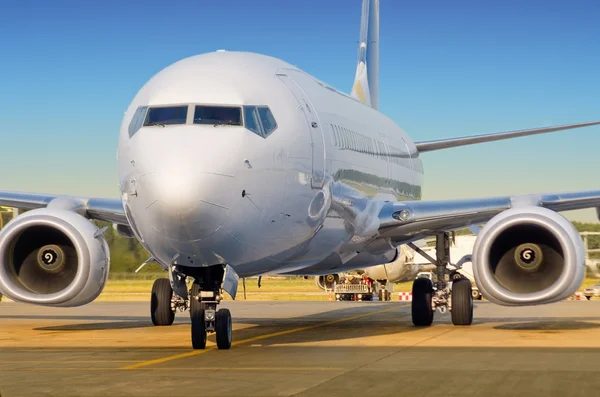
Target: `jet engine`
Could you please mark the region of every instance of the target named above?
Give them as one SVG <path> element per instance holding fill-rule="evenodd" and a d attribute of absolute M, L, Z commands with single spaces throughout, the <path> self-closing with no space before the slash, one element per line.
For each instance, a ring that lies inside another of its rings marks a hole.
<path fill-rule="evenodd" d="M 328 289 L 332 289 L 334 283 L 339 283 L 340 277 L 338 274 L 327 274 L 329 275 L 315 276 L 315 282 L 318 287 L 324 290 L 327 288 Z"/>
<path fill-rule="evenodd" d="M 509 306 L 532 305 L 550 303 L 565 299 L 576 291 L 582 283 L 585 273 L 585 251 L 581 237 L 573 225 L 565 218 L 559 214 L 546 208 L 534 207 L 522 207 L 507 210 L 493 217 L 478 234 L 473 251 L 473 270 L 476 283 L 483 296 L 494 303 Z"/>
<path fill-rule="evenodd" d="M 109 248 L 103 235 L 96 225 L 78 213 L 64 209 L 42 208 L 26 212 L 9 222 L 0 232 L 0 291 L 12 300 L 41 305 L 66 307 L 83 305 L 92 301 L 100 294 L 107 280 L 109 269 Z"/>
<path fill-rule="evenodd" d="M 412 262 L 414 257 L 414 251 L 406 245 L 401 245 L 397 250 L 396 258 L 391 262 L 379 265 L 368 267 L 364 269 L 364 275 L 374 280 L 382 281 L 397 282 L 413 279 L 418 270 L 418 266 L 414 266 Z"/>

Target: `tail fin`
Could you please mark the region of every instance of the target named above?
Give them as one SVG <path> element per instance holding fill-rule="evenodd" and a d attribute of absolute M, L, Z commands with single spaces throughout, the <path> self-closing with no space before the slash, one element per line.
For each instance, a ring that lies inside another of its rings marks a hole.
<path fill-rule="evenodd" d="M 360 40 L 358 54 L 358 60 L 355 78 L 351 94 L 351 96 L 370 106 L 377 110 L 379 106 L 379 4 L 379 0 L 363 0 L 361 20 L 361 25 Z"/>

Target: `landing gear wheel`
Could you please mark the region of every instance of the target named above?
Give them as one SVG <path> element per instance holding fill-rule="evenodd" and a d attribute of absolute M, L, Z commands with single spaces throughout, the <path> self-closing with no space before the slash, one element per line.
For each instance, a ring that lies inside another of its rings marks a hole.
<path fill-rule="evenodd" d="M 462 278 L 464 278 L 463 275 L 458 272 L 454 272 L 452 273 L 451 273 L 450 277 L 453 281 L 458 280 Z"/>
<path fill-rule="evenodd" d="M 195 299 L 200 293 L 200 288 L 199 284 L 193 282 L 190 295 L 190 318 L 194 318 L 194 317 L 199 315 L 200 310 L 204 310 L 205 308 L 205 304 Z"/>
<path fill-rule="evenodd" d="M 216 342 L 219 349 L 230 349 L 232 342 L 232 323 L 230 311 L 227 309 L 219 309 L 216 314 L 215 321 Z"/>
<path fill-rule="evenodd" d="M 191 315 L 191 333 L 192 345 L 193 349 L 204 349 L 206 346 L 207 336 L 205 318 L 205 313 L 204 309 L 199 309 Z"/>
<path fill-rule="evenodd" d="M 391 299 L 391 294 L 386 290 L 380 290 L 378 294 L 378 299 L 381 301 L 390 301 Z"/>
<path fill-rule="evenodd" d="M 481 300 L 481 296 L 479 292 L 476 290 L 472 290 L 472 293 L 471 294 L 474 300 Z"/>
<path fill-rule="evenodd" d="M 453 282 L 451 294 L 452 304 L 451 317 L 454 325 L 471 325 L 473 318 L 473 299 L 471 282 L 467 279 L 461 279 Z"/>
<path fill-rule="evenodd" d="M 434 311 L 432 307 L 433 285 L 431 280 L 426 278 L 418 278 L 413 282 L 412 295 L 412 303 L 411 307 L 412 317 L 412 321 L 415 326 L 430 326 L 433 321 Z"/>
<path fill-rule="evenodd" d="M 174 321 L 175 314 L 171 307 L 171 302 L 173 295 L 173 291 L 171 285 L 170 280 L 166 278 L 156 279 L 152 288 L 151 297 L 151 315 L 152 323 L 157 326 L 164 326 L 171 325 Z"/>

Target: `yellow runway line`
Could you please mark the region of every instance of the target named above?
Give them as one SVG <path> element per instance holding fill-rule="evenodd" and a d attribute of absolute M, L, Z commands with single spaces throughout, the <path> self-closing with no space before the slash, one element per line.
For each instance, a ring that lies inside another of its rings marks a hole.
<path fill-rule="evenodd" d="M 184 371 L 200 370 L 235 371 L 267 371 L 271 372 L 276 371 L 282 372 L 289 371 L 308 371 L 312 372 L 316 371 L 320 372 L 325 371 L 343 371 L 348 370 L 348 368 L 338 367 L 179 367 L 157 368 L 145 367 L 142 369 L 147 370 L 168 371 L 170 370 L 179 372 Z M 114 370 L 122 371 L 122 368 L 114 367 L 21 367 L 19 368 L 0 368 L 0 372 L 23 371 L 116 371 Z"/>
<path fill-rule="evenodd" d="M 231 347 L 243 344 L 274 337 L 286 335 L 330 325 L 353 320 L 361 318 L 395 310 L 409 306 L 409 304 L 404 305 L 400 305 L 389 308 L 361 314 L 317 324 L 280 331 L 248 338 L 233 342 Z M 216 345 L 213 345 L 202 350 L 194 350 L 189 352 L 168 356 L 161 358 L 140 362 L 136 364 L 125 366 L 120 369 L 137 369 L 166 362 L 198 355 L 203 354 L 216 349 Z"/>
<path fill-rule="evenodd" d="M 95 363 L 104 363 L 108 364 L 113 363 L 135 363 L 140 361 L 138 360 L 46 360 L 42 359 L 40 360 L 0 360 L 0 364 L 37 364 L 41 363 L 48 364 L 57 364 L 61 363 L 68 364 Z"/>

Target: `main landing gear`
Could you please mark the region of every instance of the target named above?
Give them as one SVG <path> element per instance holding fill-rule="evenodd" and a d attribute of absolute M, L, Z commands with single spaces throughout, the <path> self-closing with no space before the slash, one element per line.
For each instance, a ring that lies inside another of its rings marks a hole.
<path fill-rule="evenodd" d="M 176 310 L 184 311 L 189 309 L 191 322 L 191 340 L 193 349 L 205 349 L 207 340 L 207 334 L 215 332 L 218 349 L 229 349 L 232 344 L 232 321 L 230 311 L 224 308 L 217 310 L 217 306 L 223 299 L 222 286 L 226 281 L 224 276 L 225 270 L 223 266 L 215 266 L 199 268 L 189 268 L 183 269 L 172 265 L 170 279 L 162 278 L 155 281 L 152 289 L 151 302 L 151 316 L 153 324 L 159 326 L 172 325 Z M 189 291 L 187 290 L 186 277 L 180 270 L 185 270 L 187 275 L 192 276 L 194 280 Z M 237 289 L 237 280 L 234 281 L 235 287 L 232 292 L 234 297 Z"/>
<path fill-rule="evenodd" d="M 432 258 L 413 244 L 408 244 L 414 249 L 436 265 L 436 283 L 428 278 L 418 278 L 413 282 L 412 297 L 412 321 L 415 326 L 428 326 L 432 324 L 435 310 L 444 313 L 450 309 L 453 325 L 472 325 L 473 315 L 473 298 L 471 281 L 455 271 L 450 271 L 449 266 L 458 267 L 450 263 L 450 239 L 448 233 L 438 233 L 436 237 L 436 259 Z"/>

